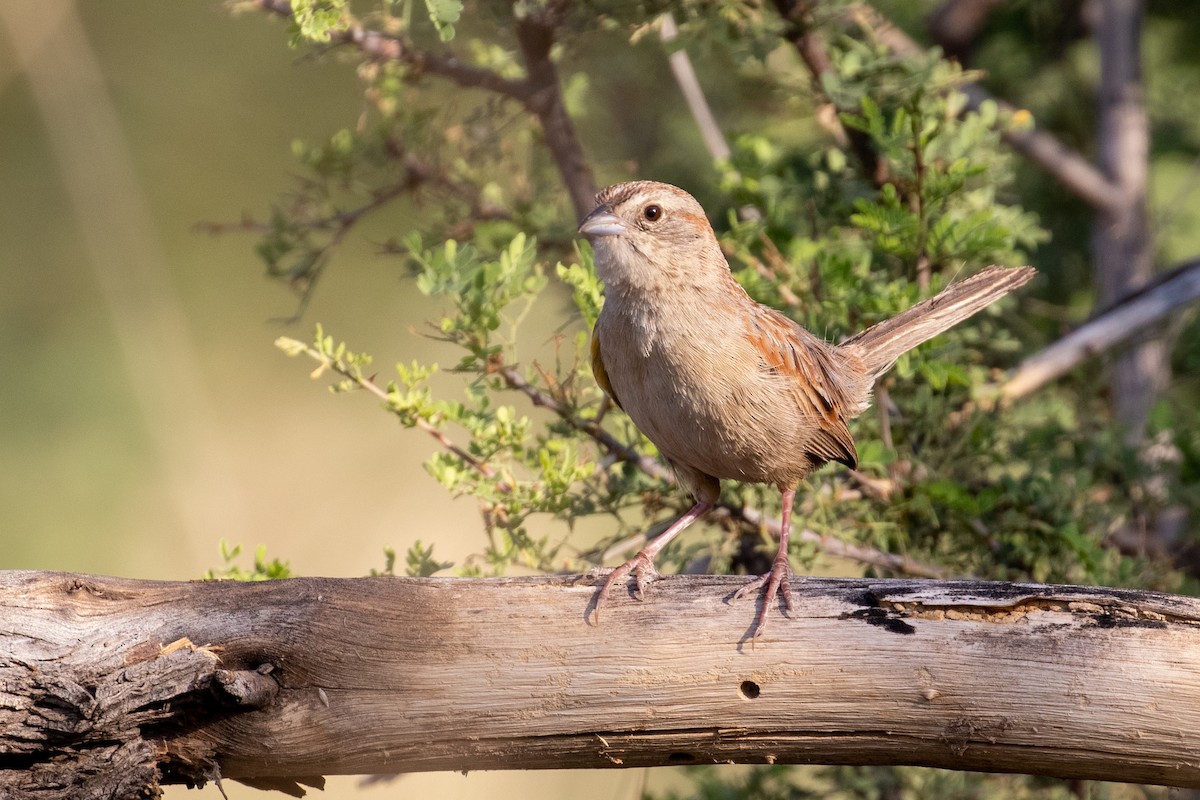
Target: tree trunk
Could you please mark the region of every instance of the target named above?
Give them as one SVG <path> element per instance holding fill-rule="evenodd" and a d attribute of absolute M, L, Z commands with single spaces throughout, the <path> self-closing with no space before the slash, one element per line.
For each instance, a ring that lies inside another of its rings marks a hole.
<path fill-rule="evenodd" d="M 1147 210 L 1147 188 L 1149 161 L 1149 130 L 1142 82 L 1140 48 L 1143 9 L 1141 0 L 1099 0 L 1096 33 L 1101 72 L 1098 93 L 1098 140 L 1100 167 L 1109 178 L 1120 201 L 1115 211 L 1098 215 L 1091 240 L 1098 306 L 1104 309 L 1113 306 L 1148 283 L 1153 276 L 1153 237 Z M 1112 382 L 1112 404 L 1116 419 L 1125 429 L 1132 443 L 1143 439 L 1149 411 L 1170 382 L 1169 354 L 1164 339 L 1157 338 L 1134 345 L 1119 356 L 1114 364 Z"/>
<path fill-rule="evenodd" d="M 1200 728 L 1200 600 L 1135 591 L 979 582 L 797 579 L 794 619 L 772 614 L 765 636 L 751 643 L 753 604 L 726 601 L 744 578 L 675 576 L 651 584 L 645 602 L 615 596 L 598 626 L 584 619 L 595 588 L 574 578 L 468 579 L 298 579 L 260 583 L 140 581 L 56 573 L 7 572 L 0 582 L 0 798 L 117 798 L 156 795 L 160 783 L 199 784 L 220 776 L 294 792 L 324 774 L 402 771 L 618 767 L 710 763 L 908 764 L 1200 787 L 1195 745 Z"/>

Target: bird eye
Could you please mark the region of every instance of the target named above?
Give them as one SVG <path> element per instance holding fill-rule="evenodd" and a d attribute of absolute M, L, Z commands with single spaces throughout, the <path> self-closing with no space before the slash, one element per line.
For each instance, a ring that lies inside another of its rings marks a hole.
<path fill-rule="evenodd" d="M 656 204 L 649 204 L 643 210 L 643 215 L 646 220 L 652 222 L 658 220 L 662 214 L 662 210 L 660 206 Z"/>

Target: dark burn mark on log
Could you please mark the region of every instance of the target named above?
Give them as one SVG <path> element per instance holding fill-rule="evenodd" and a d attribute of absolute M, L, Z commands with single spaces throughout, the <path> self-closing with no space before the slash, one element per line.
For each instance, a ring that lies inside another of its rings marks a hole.
<path fill-rule="evenodd" d="M 1121 616 L 1106 612 L 1097 614 L 1093 617 L 1096 626 L 1103 629 L 1126 628 L 1139 628 L 1162 629 L 1167 627 L 1167 622 L 1162 620 Z"/>
<path fill-rule="evenodd" d="M 860 606 L 864 608 L 880 608 L 880 597 L 873 591 L 868 589 L 850 595 L 846 598 L 849 603 Z"/>
<path fill-rule="evenodd" d="M 875 607 L 860 609 L 853 612 L 844 613 L 838 618 L 843 619 L 854 619 L 864 621 L 871 625 L 881 627 L 890 632 L 903 635 L 915 634 L 916 628 L 898 617 L 891 614 L 884 609 Z"/>

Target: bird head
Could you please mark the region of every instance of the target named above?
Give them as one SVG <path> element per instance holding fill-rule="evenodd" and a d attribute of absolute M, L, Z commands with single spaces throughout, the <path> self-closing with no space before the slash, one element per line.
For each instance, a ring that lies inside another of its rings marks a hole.
<path fill-rule="evenodd" d="M 590 241 L 596 254 L 596 265 L 599 276 L 610 288 L 654 289 L 668 282 L 674 285 L 702 284 L 728 276 L 729 268 L 702 207 L 689 193 L 669 184 L 647 181 L 635 181 L 610 186 L 596 195 L 596 207 L 581 224 L 579 232 Z"/>

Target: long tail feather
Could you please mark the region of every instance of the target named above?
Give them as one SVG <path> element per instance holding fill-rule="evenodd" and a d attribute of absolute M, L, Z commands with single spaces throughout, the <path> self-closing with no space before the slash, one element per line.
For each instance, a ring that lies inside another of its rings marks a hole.
<path fill-rule="evenodd" d="M 888 370 L 902 354 L 954 326 L 1029 281 L 1036 272 L 1031 266 L 1013 267 L 992 266 L 964 280 L 951 285 L 938 294 L 921 302 L 907 310 L 846 340 L 839 347 L 855 350 L 873 380 Z"/>

